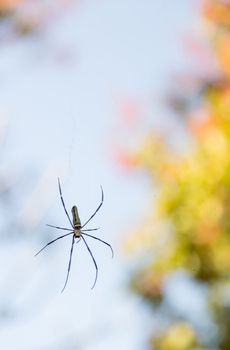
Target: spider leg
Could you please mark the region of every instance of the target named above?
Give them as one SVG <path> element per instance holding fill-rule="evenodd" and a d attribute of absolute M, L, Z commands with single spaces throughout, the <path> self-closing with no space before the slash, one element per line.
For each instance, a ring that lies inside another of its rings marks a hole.
<path fill-rule="evenodd" d="M 58 179 L 59 193 L 60 193 L 61 201 L 65 212 L 71 225 L 72 228 L 73 226 L 73 225 L 69 215 L 66 208 L 63 197 L 61 187 L 59 177 Z"/>
<path fill-rule="evenodd" d="M 95 211 L 85 223 L 82 227 L 82 228 L 87 225 L 87 224 L 96 214 L 102 205 L 103 204 L 104 196 L 103 189 L 101 185 L 101 189 L 102 195 L 101 201 L 99 205 Z"/>
<path fill-rule="evenodd" d="M 90 288 L 93 289 L 96 283 L 98 274 L 98 268 L 94 257 L 84 237 L 82 236 L 81 236 L 91 256 L 95 266 L 96 272 L 95 280 L 92 287 Z"/>
<path fill-rule="evenodd" d="M 99 227 L 97 228 L 91 229 L 87 229 L 83 230 L 83 232 L 90 231 L 94 231 L 100 229 Z"/>
<path fill-rule="evenodd" d="M 47 226 L 58 229 L 69 231 L 71 231 L 71 229 L 60 227 L 48 224 L 45 225 Z"/>
<path fill-rule="evenodd" d="M 73 234 L 73 232 L 70 232 L 70 233 L 60 236 L 57 238 L 53 240 L 46 244 L 43 248 L 38 251 L 35 255 L 36 256 L 43 250 L 48 246 L 58 240 L 71 234 Z"/>
<path fill-rule="evenodd" d="M 86 231 L 85 229 L 82 233 L 82 234 L 92 238 L 98 240 L 103 243 L 110 247 L 112 254 L 112 259 L 114 257 L 114 253 L 112 248 L 110 244 L 97 237 L 93 236 L 84 232 Z"/>
<path fill-rule="evenodd" d="M 67 284 L 69 276 L 71 265 L 72 257 L 73 249 L 75 238 L 75 236 L 73 235 L 71 247 L 70 254 L 69 262 L 68 267 L 67 275 L 64 286 L 61 292 L 61 294 L 64 290 Z"/>

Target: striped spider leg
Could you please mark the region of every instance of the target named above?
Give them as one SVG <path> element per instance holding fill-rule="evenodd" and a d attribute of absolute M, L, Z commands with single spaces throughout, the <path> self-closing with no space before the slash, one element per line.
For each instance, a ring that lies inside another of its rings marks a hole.
<path fill-rule="evenodd" d="M 66 215 L 69 221 L 71 228 L 56 226 L 48 224 L 46 225 L 59 230 L 68 231 L 68 233 L 64 234 L 49 242 L 34 255 L 36 256 L 42 252 L 45 248 L 58 240 L 70 235 L 72 235 L 72 239 L 68 266 L 66 279 L 63 288 L 61 292 L 64 291 L 68 281 L 71 266 L 74 243 L 78 243 L 81 239 L 86 247 L 91 257 L 94 264 L 96 273 L 94 282 L 91 288 L 92 290 L 96 283 L 98 275 L 98 267 L 96 261 L 88 244 L 85 237 L 88 237 L 99 241 L 106 245 L 110 248 L 112 253 L 113 258 L 114 254 L 113 250 L 110 244 L 99 238 L 87 232 L 95 231 L 100 228 L 96 228 L 84 229 L 84 228 L 91 220 L 96 214 L 102 206 L 104 199 L 104 194 L 101 186 L 101 193 L 102 195 L 100 204 L 87 221 L 82 225 L 79 216 L 77 207 L 73 206 L 71 211 L 72 215 L 72 221 L 66 208 L 62 193 L 62 191 L 59 178 L 58 177 L 58 182 L 59 192 L 61 200 L 62 205 Z"/>

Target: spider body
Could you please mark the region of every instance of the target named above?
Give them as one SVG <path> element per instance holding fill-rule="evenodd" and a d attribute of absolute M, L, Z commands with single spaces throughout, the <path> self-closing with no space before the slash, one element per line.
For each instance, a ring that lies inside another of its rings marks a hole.
<path fill-rule="evenodd" d="M 69 262 L 68 267 L 67 274 L 64 286 L 61 292 L 63 292 L 67 284 L 69 276 L 71 266 L 72 256 L 74 244 L 79 242 L 82 240 L 88 251 L 93 261 L 95 267 L 96 273 L 95 279 L 92 288 L 93 289 L 96 283 L 98 274 L 98 269 L 97 264 L 90 248 L 86 240 L 86 237 L 89 237 L 99 241 L 106 245 L 110 248 L 112 253 L 112 258 L 114 255 L 113 250 L 110 244 L 99 238 L 88 233 L 88 231 L 95 231 L 100 228 L 96 228 L 86 229 L 84 228 L 89 222 L 94 217 L 101 207 L 103 203 L 104 197 L 103 190 L 101 186 L 101 191 L 102 195 L 100 204 L 87 221 L 82 225 L 78 212 L 77 206 L 73 206 L 71 211 L 72 213 L 72 220 L 71 220 L 65 205 L 60 184 L 60 180 L 58 179 L 59 192 L 63 208 L 71 226 L 71 228 L 66 228 L 47 224 L 47 226 L 61 230 L 67 231 L 69 232 L 61 236 L 60 236 L 46 244 L 43 248 L 38 251 L 35 255 L 36 256 L 48 246 L 58 240 L 67 236 L 72 235 L 72 241 L 71 245 Z M 77 241 L 75 242 L 75 238 Z"/>
<path fill-rule="evenodd" d="M 71 212 L 72 210 L 73 224 L 74 231 L 74 235 L 76 238 L 80 238 L 81 234 L 81 227 L 82 229 L 81 225 L 80 216 L 79 218 L 78 210 L 76 206 L 73 206 Z"/>

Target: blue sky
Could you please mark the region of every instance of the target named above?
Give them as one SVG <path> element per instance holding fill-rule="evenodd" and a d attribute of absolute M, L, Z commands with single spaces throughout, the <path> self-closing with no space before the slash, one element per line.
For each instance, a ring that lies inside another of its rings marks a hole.
<path fill-rule="evenodd" d="M 28 186 L 19 192 L 18 211 L 12 214 L 28 234 L 28 240 L 2 247 L 0 261 L 3 289 L 1 301 L 7 297 L 15 308 L 23 311 L 22 316 L 12 322 L 6 323 L 1 327 L 0 336 L 2 347 L 12 350 L 16 345 L 18 350 L 72 349 L 75 343 L 82 349 L 93 350 L 115 349 L 136 350 L 141 348 L 150 326 L 145 318 L 138 300 L 127 292 L 129 263 L 120 250 L 122 240 L 126 233 L 139 223 L 147 210 L 148 200 L 148 182 L 140 174 L 126 175 L 115 165 L 110 157 L 110 143 L 118 119 L 116 101 L 128 97 L 143 99 L 152 118 L 160 118 L 157 100 L 168 84 L 173 74 L 186 66 L 186 56 L 183 51 L 181 40 L 185 34 L 191 32 L 197 23 L 195 8 L 196 1 L 182 0 L 171 1 L 129 0 L 107 1 L 81 1 L 76 7 L 48 27 L 41 37 L 37 36 L 0 47 L 0 74 L 2 82 L 0 89 L 0 113 L 9 126 L 1 168 L 11 168 L 17 173 L 23 172 L 36 174 L 37 180 L 28 180 Z M 65 292 L 60 294 L 65 278 L 71 240 L 67 238 L 50 247 L 35 259 L 33 255 L 47 239 L 55 238 L 59 232 L 47 228 L 44 224 L 68 225 L 58 194 L 57 179 L 58 175 L 62 180 L 62 187 L 67 207 L 77 204 L 83 221 L 90 215 L 100 201 L 100 184 L 104 187 L 105 197 L 104 205 L 91 225 L 101 227 L 98 236 L 114 245 L 115 259 L 111 259 L 109 250 L 96 242 L 89 242 L 99 265 L 99 276 L 95 290 L 90 289 L 94 276 L 94 267 L 84 246 L 79 244 L 75 249 L 69 283 Z M 68 53 L 66 61 L 62 61 L 62 52 Z M 5 289 L 5 273 L 10 281 Z M 9 268 L 9 272 L 4 269 L 5 263 Z M 16 298 L 14 292 L 20 290 Z"/>

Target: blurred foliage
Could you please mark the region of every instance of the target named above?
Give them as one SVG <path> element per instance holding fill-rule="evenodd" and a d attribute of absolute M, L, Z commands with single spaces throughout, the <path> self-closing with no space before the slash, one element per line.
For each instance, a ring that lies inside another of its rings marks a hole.
<path fill-rule="evenodd" d="M 10 41 L 20 36 L 34 33 L 43 30 L 47 23 L 49 23 L 58 16 L 63 14 L 65 10 L 69 8 L 76 0 L 47 0 L 43 1 L 31 0 L 0 0 L 0 40 L 5 41 Z"/>
<path fill-rule="evenodd" d="M 217 64 L 213 77 L 197 78 L 196 88 L 192 91 L 182 87 L 180 91 L 170 99 L 170 106 L 176 115 L 180 116 L 179 122 L 185 126 L 185 131 L 188 136 L 188 144 L 179 152 L 162 135 L 152 132 L 143 143 L 138 152 L 128 158 L 130 166 L 134 165 L 144 168 L 149 175 L 154 193 L 158 189 L 150 216 L 151 223 L 143 223 L 137 233 L 130 238 L 129 247 L 148 250 L 148 258 L 132 275 L 131 288 L 149 302 L 150 307 L 157 308 L 161 313 L 162 305 L 166 304 L 165 284 L 170 276 L 179 270 L 185 271 L 197 285 L 205 286 L 207 293 L 205 298 L 209 316 L 215 328 L 216 338 L 202 335 L 198 325 L 202 320 L 198 314 L 193 322 L 188 314 L 186 321 L 168 307 L 167 313 L 163 315 L 164 327 L 150 339 L 150 348 L 157 350 L 179 350 L 212 349 L 225 350 L 230 349 L 230 83 L 229 79 L 230 69 L 230 1 L 208 0 L 202 2 L 201 13 L 213 56 Z M 149 235 L 145 234 L 148 226 Z"/>
<path fill-rule="evenodd" d="M 189 325 L 183 322 L 176 322 L 164 332 L 161 334 L 155 337 L 151 340 L 152 345 L 157 349 L 162 350 L 184 350 L 193 349 L 196 345 L 196 338 L 194 332 Z"/>

